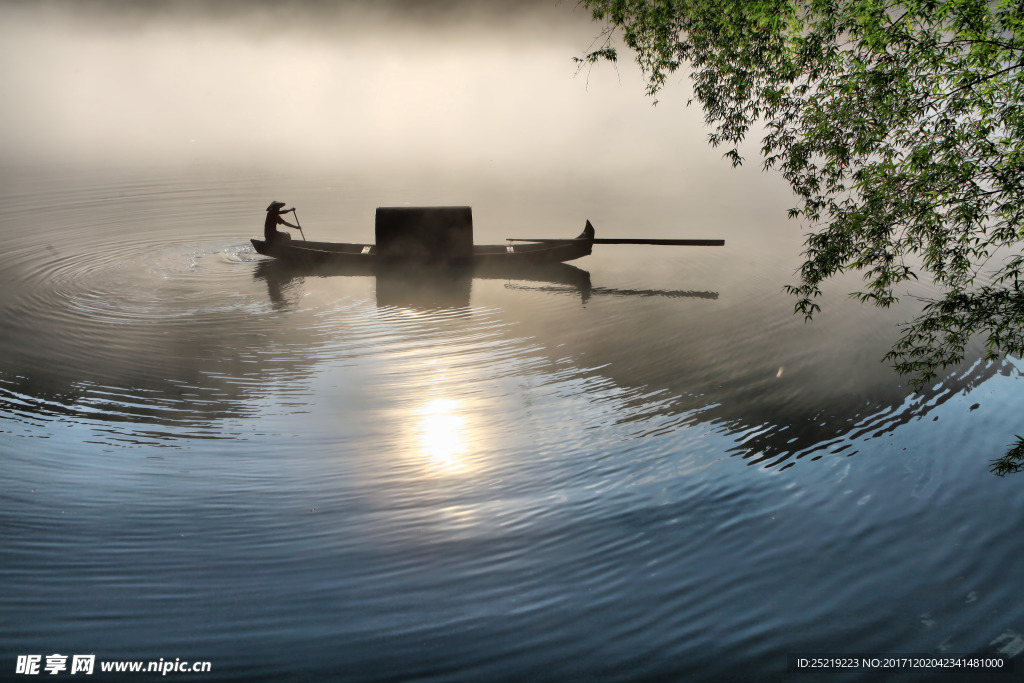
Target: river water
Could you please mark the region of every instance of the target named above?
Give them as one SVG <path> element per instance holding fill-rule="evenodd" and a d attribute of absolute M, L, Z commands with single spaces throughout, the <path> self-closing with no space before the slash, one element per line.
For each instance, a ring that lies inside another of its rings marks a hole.
<path fill-rule="evenodd" d="M 1024 648 L 1022 481 L 986 470 L 1020 428 L 1024 365 L 968 361 L 917 396 L 880 361 L 915 304 L 879 311 L 846 298 L 856 280 L 835 282 L 819 319 L 805 325 L 782 290 L 799 263 L 800 229 L 784 217 L 788 201 L 776 180 L 752 170 L 718 168 L 680 181 L 671 164 L 578 169 L 553 153 L 544 171 L 507 174 L 500 162 L 361 166 L 343 161 L 316 169 L 227 162 L 119 163 L 8 160 L 3 167 L 0 333 L 0 638 L 4 679 L 13 674 L 18 655 L 95 654 L 98 660 L 210 661 L 213 680 L 812 680 L 786 668 L 795 654 L 964 654 Z M 475 278 L 414 272 L 381 276 L 291 270 L 255 254 L 247 239 L 260 235 L 264 207 L 274 198 L 294 204 L 309 239 L 369 242 L 378 205 L 472 204 L 478 243 L 518 236 L 574 236 L 589 217 L 601 236 L 723 237 L 724 248 L 595 247 L 595 254 L 540 276 Z M 863 680 L 862 671 L 825 680 Z M 934 680 L 920 670 L 906 680 Z"/>

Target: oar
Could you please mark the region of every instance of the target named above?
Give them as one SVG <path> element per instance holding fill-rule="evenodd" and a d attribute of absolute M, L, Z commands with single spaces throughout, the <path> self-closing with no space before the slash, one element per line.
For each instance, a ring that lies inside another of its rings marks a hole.
<path fill-rule="evenodd" d="M 628 244 L 651 245 L 690 246 L 724 246 L 725 242 L 723 239 L 661 239 L 617 238 L 595 238 L 591 241 L 595 244 Z M 547 243 L 564 242 L 573 240 L 547 238 L 506 238 L 510 241 L 517 241 Z"/>
<path fill-rule="evenodd" d="M 292 213 L 295 218 L 296 222 L 304 241 L 307 241 L 305 237 L 299 220 L 297 216 L 297 210 L 293 207 Z"/>

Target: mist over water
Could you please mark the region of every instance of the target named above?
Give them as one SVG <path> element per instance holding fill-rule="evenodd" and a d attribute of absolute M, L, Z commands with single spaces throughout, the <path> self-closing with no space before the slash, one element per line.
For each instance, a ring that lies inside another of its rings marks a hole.
<path fill-rule="evenodd" d="M 801 226 L 785 218 L 792 200 L 779 178 L 758 171 L 754 139 L 748 165 L 735 170 L 710 147 L 681 75 L 653 107 L 629 61 L 577 74 L 574 62 L 601 29 L 572 3 L 54 2 L 0 4 L 0 51 L 11 96 L 0 102 L 0 292 L 0 679 L 13 674 L 19 654 L 95 653 L 98 660 L 210 660 L 210 680 L 630 680 L 788 680 L 788 653 L 962 653 L 1024 650 L 1020 481 L 988 475 L 986 461 L 1003 454 L 1022 413 L 1020 361 L 988 364 L 973 356 L 917 396 L 880 360 L 930 289 L 922 282 L 893 310 L 868 309 L 845 296 L 858 285 L 855 273 L 829 284 L 818 319 L 805 325 L 782 290 L 800 263 Z M 725 248 L 595 247 L 593 255 L 556 268 L 509 276 L 411 270 L 381 274 L 293 268 L 255 254 L 248 240 L 261 234 L 264 208 L 274 198 L 295 206 L 310 240 L 370 242 L 377 205 L 472 205 L 476 242 L 577 235 L 589 218 L 601 237 L 723 237 Z"/>
<path fill-rule="evenodd" d="M 654 152 L 662 135 L 678 156 L 705 148 L 700 128 L 681 126 L 677 117 L 651 107 L 634 70 L 600 69 L 577 76 L 573 60 L 591 43 L 599 28 L 572 4 L 527 3 L 529 12 L 512 6 L 490 13 L 482 3 L 440 4 L 432 15 L 429 3 L 254 3 L 99 3 L 16 4 L 3 6 L 2 49 L 13 97 L 3 105 L 5 158 L 139 164 L 204 162 L 265 164 L 273 166 L 432 169 L 456 167 L 497 173 L 616 172 L 670 162 Z M 614 124 L 639 114 L 640 131 Z"/>

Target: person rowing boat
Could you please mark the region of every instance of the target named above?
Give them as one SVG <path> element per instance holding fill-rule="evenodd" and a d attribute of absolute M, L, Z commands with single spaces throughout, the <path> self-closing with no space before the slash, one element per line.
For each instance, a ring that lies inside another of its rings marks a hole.
<path fill-rule="evenodd" d="M 302 229 L 297 225 L 293 225 L 284 220 L 280 215 L 284 213 L 295 212 L 295 208 L 284 210 L 281 209 L 285 206 L 284 202 L 273 201 L 267 208 L 267 216 L 265 221 L 264 232 L 265 240 L 269 243 L 281 240 L 290 240 L 291 236 L 287 233 L 277 231 L 277 225 L 282 224 L 295 229 Z"/>

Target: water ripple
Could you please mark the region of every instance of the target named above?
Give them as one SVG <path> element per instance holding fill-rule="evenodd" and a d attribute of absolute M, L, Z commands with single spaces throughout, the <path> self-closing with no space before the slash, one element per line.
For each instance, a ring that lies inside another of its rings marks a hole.
<path fill-rule="evenodd" d="M 54 646 L 137 654 L 158 641 L 170 654 L 213 659 L 229 676 L 330 678 L 327 664 L 342 660 L 363 678 L 619 678 L 739 680 L 738 672 L 782 672 L 785 653 L 841 643 L 856 650 L 974 648 L 1021 621 L 1012 591 L 1022 555 L 1012 541 L 1021 498 L 987 476 L 977 454 L 1002 442 L 956 412 L 1011 422 L 1014 365 L 969 364 L 915 397 L 878 360 L 891 341 L 894 321 L 846 307 L 812 327 L 792 318 L 773 270 L 752 247 L 737 246 L 732 261 L 650 254 L 599 256 L 549 282 L 506 276 L 439 279 L 283 269 L 255 254 L 245 238 L 271 183 L 132 178 L 105 183 L 91 176 L 62 188 L 60 180 L 17 179 L 4 215 L 11 242 L 0 270 L 7 297 L 0 303 L 0 438 L 4 447 L 3 568 L 9 613 L 0 635 L 22 653 Z M 219 632 L 191 628 L 198 616 L 214 616 Z M 323 663 L 295 674 L 295 661 Z"/>

